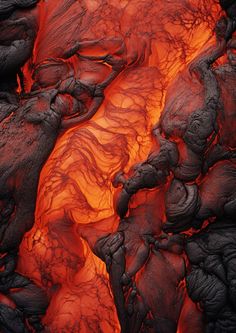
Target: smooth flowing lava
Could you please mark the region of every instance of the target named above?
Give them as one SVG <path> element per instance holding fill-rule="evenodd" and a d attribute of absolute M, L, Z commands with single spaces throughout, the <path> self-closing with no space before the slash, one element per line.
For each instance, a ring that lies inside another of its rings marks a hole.
<path fill-rule="evenodd" d="M 166 169 L 154 185 L 142 184 L 144 174 L 149 175 L 149 169 L 142 169 L 144 161 L 159 150 L 156 139 L 160 134 L 154 126 L 161 118 L 165 134 L 160 140 L 165 150 L 171 153 L 169 138 L 177 143 L 182 162 L 189 156 L 175 122 L 175 132 L 170 129 L 176 118 L 181 122 L 188 111 L 204 102 L 202 95 L 212 71 L 202 74 L 198 61 L 209 47 L 215 48 L 216 37 L 226 42 L 234 55 L 234 39 L 230 37 L 235 27 L 235 1 L 198 0 L 145 0 L 76 0 L 6 1 L 0 0 L 0 74 L 1 141 L 2 157 L 0 161 L 1 209 L 2 225 L 0 231 L 1 240 L 0 305 L 0 328 L 1 332 L 100 333 L 172 333 L 235 332 L 236 316 L 228 303 L 227 278 L 218 286 L 213 278 L 207 284 L 214 284 L 218 294 L 208 299 L 204 292 L 202 298 L 196 293 L 196 283 L 208 278 L 191 269 L 199 264 L 196 256 L 205 257 L 219 268 L 221 264 L 215 256 L 224 256 L 220 251 L 212 250 L 218 229 L 210 226 L 200 239 L 192 229 L 184 234 L 166 235 L 162 230 L 167 217 L 174 216 L 176 203 L 189 200 L 180 175 L 172 186 L 182 199 L 170 196 L 170 210 L 166 209 L 165 194 L 170 192 L 171 177 L 164 160 L 159 161 Z M 235 184 L 235 172 L 228 155 L 225 170 L 215 167 L 204 181 L 198 177 L 202 165 L 203 151 L 199 151 L 199 156 L 192 161 L 197 171 L 194 179 L 186 177 L 189 190 L 195 181 L 200 187 L 203 202 L 221 200 L 222 192 L 215 184 L 216 197 L 210 198 L 204 186 L 225 173 L 222 182 Z M 224 316 L 215 327 L 215 317 L 222 308 L 208 309 L 207 303 L 218 297 L 225 300 Z M 203 209 L 213 211 L 215 206 L 199 208 L 200 202 L 192 209 L 191 205 L 187 207 L 191 218 L 200 208 L 201 223 L 213 216 Z M 224 246 L 227 250 L 226 261 L 234 258 L 234 234 L 229 230 L 224 237 L 231 240 L 230 247 L 225 240 Z M 209 64 L 213 67 L 226 66 L 226 45 Z M 229 78 L 218 72 L 218 78 L 224 90 L 235 83 L 234 73 Z M 125 200 L 123 196 L 133 180 L 138 183 Z M 181 214 L 178 232 L 190 222 Z M 166 224 L 167 232 L 177 232 L 172 229 L 174 218 Z M 205 248 L 203 237 L 208 237 L 212 247 Z M 229 123 L 219 130 L 226 135 L 230 127 Z M 224 103 L 233 98 L 230 93 L 222 98 Z M 213 135 L 206 140 L 209 145 L 217 140 Z M 209 159 L 205 161 L 211 169 L 215 162 Z M 231 123 L 234 128 L 234 115 L 228 113 Z M 230 268 L 230 276 L 234 282 L 234 269 Z M 229 317 L 234 319 L 224 328 Z M 168 115 L 174 104 L 176 111 Z M 116 189 L 121 182 L 125 189 Z"/>

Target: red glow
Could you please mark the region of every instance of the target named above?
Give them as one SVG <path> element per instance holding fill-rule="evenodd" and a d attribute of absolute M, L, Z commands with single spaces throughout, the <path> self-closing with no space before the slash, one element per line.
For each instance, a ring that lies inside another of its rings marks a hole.
<path fill-rule="evenodd" d="M 131 166 L 145 158 L 152 147 L 151 128 L 157 121 L 162 110 L 167 86 L 195 55 L 206 41 L 210 40 L 213 23 L 218 14 L 218 8 L 214 1 L 200 1 L 197 8 L 195 0 L 188 1 L 188 8 L 184 8 L 186 1 L 128 1 L 122 0 L 98 1 L 48 1 L 39 3 L 40 17 L 40 25 L 32 59 L 22 68 L 26 79 L 25 90 L 30 91 L 38 68 L 43 65 L 52 62 L 51 58 L 63 61 L 66 75 L 73 73 L 77 79 L 86 80 L 89 76 L 97 80 L 106 75 L 110 69 L 101 63 L 87 62 L 72 56 L 69 60 L 61 60 L 63 51 L 72 46 L 75 41 L 113 37 L 124 38 L 130 63 L 135 59 L 135 55 L 143 54 L 145 60 L 141 66 L 136 65 L 123 72 L 105 92 L 105 101 L 91 120 L 66 132 L 58 140 L 56 146 L 41 173 L 34 227 L 25 237 L 22 243 L 20 253 L 19 271 L 29 276 L 46 289 L 51 298 L 51 302 L 44 320 L 51 332 L 86 333 L 93 332 L 118 333 L 120 329 L 106 271 L 105 266 L 92 252 L 89 245 L 94 244 L 99 237 L 116 230 L 119 222 L 113 208 L 113 199 L 116 190 L 112 186 L 112 178 L 121 169 L 128 171 Z M 136 207 L 146 200 L 145 191 L 132 200 L 132 208 Z M 101 54 L 101 50 L 91 48 L 92 55 Z M 181 323 L 178 333 L 187 333 L 186 329 Z M 146 42 L 147 51 L 143 52 L 143 46 Z M 174 261 L 174 256 L 170 255 L 169 259 Z M 65 4 L 74 2 L 67 8 Z M 149 43 L 152 49 L 149 53 Z M 66 103 L 71 104 L 70 98 Z M 53 79 L 50 86 L 54 84 Z"/>

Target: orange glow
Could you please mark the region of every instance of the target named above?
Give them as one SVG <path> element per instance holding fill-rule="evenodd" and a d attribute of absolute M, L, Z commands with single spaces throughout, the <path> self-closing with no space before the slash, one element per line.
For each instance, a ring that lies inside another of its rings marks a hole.
<path fill-rule="evenodd" d="M 119 333 L 120 329 L 104 263 L 94 255 L 90 248 L 99 237 L 116 230 L 119 222 L 114 213 L 113 200 L 116 190 L 112 185 L 113 176 L 120 170 L 128 171 L 132 165 L 145 159 L 152 147 L 151 128 L 158 121 L 163 105 L 167 86 L 174 78 L 197 54 L 202 46 L 212 38 L 212 28 L 219 9 L 213 0 L 200 1 L 197 9 L 195 0 L 187 1 L 174 0 L 169 2 L 163 1 L 118 0 L 74 1 L 68 10 L 65 4 L 72 1 L 50 1 L 40 3 L 40 25 L 32 59 L 24 66 L 23 71 L 26 78 L 26 91 L 30 91 L 33 83 L 33 73 L 35 68 L 51 58 L 61 59 L 63 50 L 72 46 L 75 40 L 81 41 L 115 36 L 124 38 L 128 54 L 132 59 L 132 52 L 142 55 L 141 40 L 146 40 L 147 48 L 151 47 L 151 52 L 145 51 L 144 64 L 131 66 L 120 75 L 105 92 L 105 101 L 91 120 L 60 135 L 54 150 L 41 172 L 34 226 L 26 235 L 22 243 L 20 251 L 19 271 L 29 276 L 45 288 L 52 299 L 44 322 L 52 332 L 79 333 L 101 332 L 106 333 Z M 81 69 L 84 63 L 73 57 L 65 61 L 66 65 L 76 71 L 75 76 L 85 79 L 88 72 Z M 142 197 L 132 204 L 138 204 Z M 98 50 L 90 50 L 96 54 Z M 183 7 L 188 2 L 188 8 Z M 177 333 L 182 333 L 181 327 Z"/>

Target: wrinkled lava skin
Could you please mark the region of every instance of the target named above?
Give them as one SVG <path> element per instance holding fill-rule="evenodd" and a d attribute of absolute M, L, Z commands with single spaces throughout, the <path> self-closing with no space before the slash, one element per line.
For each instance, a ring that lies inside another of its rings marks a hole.
<path fill-rule="evenodd" d="M 191 265 L 188 270 L 186 279 L 188 294 L 193 301 L 198 303 L 204 315 L 206 332 L 235 332 L 236 328 L 235 323 L 235 243 L 234 239 L 235 229 L 235 145 L 235 93 L 234 89 L 235 71 L 235 36 L 228 41 L 228 23 L 223 19 L 218 22 L 216 28 L 217 39 L 216 44 L 203 51 L 189 66 L 185 71 L 180 74 L 168 89 L 164 108 L 159 121 L 155 126 L 153 132 L 159 146 L 150 154 L 145 162 L 139 164 L 127 179 L 120 173 L 116 176 L 115 183 L 122 182 L 123 188 L 116 202 L 116 208 L 119 215 L 123 218 L 127 213 L 129 200 L 139 189 L 148 188 L 154 188 L 166 184 L 165 206 L 166 220 L 163 226 L 164 232 L 176 234 L 191 228 L 200 229 L 204 223 L 210 223 L 208 227 L 185 240 L 186 253 Z M 155 329 L 164 332 L 169 331 L 166 325 L 162 330 L 161 325 L 155 324 L 155 310 L 152 314 Z M 222 57 L 226 52 L 228 57 L 225 63 L 217 65 L 217 60 Z M 150 312 L 149 297 L 144 302 Z M 230 24 L 232 29 L 231 34 L 235 29 L 234 24 Z M 129 276 L 129 265 L 125 274 Z M 124 332 L 133 330 L 124 328 Z M 172 236 L 166 236 L 170 241 Z M 140 316 L 142 310 L 137 310 Z M 136 259 L 141 263 L 141 258 Z"/>
<path fill-rule="evenodd" d="M 235 153 L 235 104 L 236 38 L 233 34 L 236 28 L 236 9 L 234 1 L 166 1 L 116 0 L 110 1 L 44 0 L 0 0 L 0 219 L 0 331 L 6 333 L 49 332 L 64 333 L 116 332 L 129 333 L 147 332 L 170 333 L 228 333 L 236 331 L 235 213 L 236 209 L 235 188 L 236 176 Z M 124 188 L 115 190 L 121 184 Z"/>

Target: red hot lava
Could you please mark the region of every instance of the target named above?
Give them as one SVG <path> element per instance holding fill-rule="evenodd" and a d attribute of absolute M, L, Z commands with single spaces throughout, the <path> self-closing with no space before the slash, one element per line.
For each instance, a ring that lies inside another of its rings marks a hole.
<path fill-rule="evenodd" d="M 57 97 L 62 103 L 65 122 L 54 149 L 42 170 L 39 182 L 34 226 L 25 236 L 21 244 L 18 271 L 32 279 L 45 289 L 50 299 L 50 304 L 43 321 L 49 332 L 87 333 L 92 332 L 115 333 L 121 331 L 105 264 L 91 251 L 98 238 L 117 231 L 119 219 L 113 209 L 113 200 L 116 190 L 112 184 L 114 177 L 121 169 L 127 172 L 133 164 L 145 159 L 153 144 L 151 134 L 152 127 L 157 121 L 163 108 L 167 87 L 173 80 L 200 51 L 205 43 L 212 43 L 214 25 L 220 14 L 220 7 L 215 0 L 181 0 L 165 1 L 117 0 L 101 1 L 49 0 L 40 2 L 37 6 L 39 27 L 31 59 L 23 66 L 24 84 L 20 90 L 37 92 L 57 88 L 59 83 L 67 90 Z M 184 262 L 181 254 L 169 253 L 158 257 L 137 276 L 137 283 L 146 297 L 151 299 L 155 291 L 158 298 L 153 297 L 152 306 L 175 322 L 179 322 L 178 333 L 189 332 L 189 325 L 196 328 L 195 333 L 202 333 L 200 320 L 194 304 L 186 297 L 184 281 Z M 132 215 L 138 229 L 149 232 L 149 227 L 160 233 L 162 221 L 165 217 L 162 190 L 155 190 L 150 192 L 144 191 L 137 195 L 132 202 Z M 127 265 L 132 265 L 132 257 L 142 244 L 137 230 L 131 232 L 127 245 Z M 87 91 L 84 87 L 98 87 L 105 81 L 105 97 Z M 148 274 L 156 275 L 153 281 L 157 288 L 151 289 L 145 284 Z M 81 109 L 82 121 L 78 126 L 74 119 L 74 108 Z M 72 76 L 78 84 L 72 95 L 69 83 Z M 148 219 L 147 206 L 155 217 Z M 158 198 L 160 205 L 157 213 L 155 203 Z M 89 118 L 83 110 L 92 110 Z M 94 99 L 98 112 L 93 111 Z"/>

